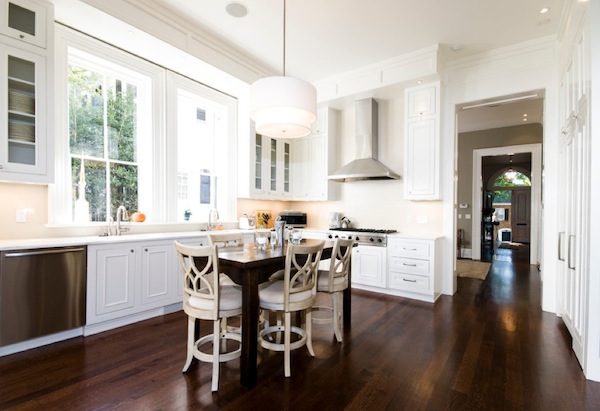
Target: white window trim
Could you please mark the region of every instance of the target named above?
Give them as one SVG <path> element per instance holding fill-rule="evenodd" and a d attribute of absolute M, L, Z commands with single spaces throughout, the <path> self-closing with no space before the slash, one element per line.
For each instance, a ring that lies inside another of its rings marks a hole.
<path fill-rule="evenodd" d="M 176 180 L 171 178 L 168 168 L 169 161 L 169 144 L 166 120 L 167 110 L 166 83 L 169 70 L 149 62 L 97 40 L 59 25 L 55 25 L 55 62 L 56 72 L 55 94 L 56 120 L 55 132 L 56 182 L 48 187 L 48 227 L 82 226 L 81 223 L 71 223 L 71 187 L 67 183 L 70 179 L 70 163 L 64 160 L 69 158 L 68 121 L 68 49 L 72 47 L 100 55 L 107 60 L 126 66 L 151 78 L 153 83 L 152 94 L 151 144 L 142 144 L 138 146 L 138 156 L 149 155 L 151 159 L 152 173 L 139 173 L 151 177 L 146 179 L 142 177 L 138 182 L 139 186 L 145 185 L 154 187 L 150 198 L 138 197 L 139 203 L 148 205 L 152 208 L 144 210 L 148 215 L 152 215 L 153 222 L 159 224 L 175 224 L 175 216 L 169 219 L 169 197 L 169 192 L 177 193 Z M 238 109 L 236 99 L 208 87 L 203 87 L 212 99 L 219 101 L 226 99 L 230 112 L 229 120 L 228 155 L 230 160 L 227 202 L 228 216 L 222 215 L 233 219 L 237 211 L 237 162 L 238 154 L 236 140 L 239 125 L 237 121 Z M 84 226 L 100 226 L 105 224 L 100 222 L 90 222 Z M 142 151 L 151 150 L 150 154 Z"/>

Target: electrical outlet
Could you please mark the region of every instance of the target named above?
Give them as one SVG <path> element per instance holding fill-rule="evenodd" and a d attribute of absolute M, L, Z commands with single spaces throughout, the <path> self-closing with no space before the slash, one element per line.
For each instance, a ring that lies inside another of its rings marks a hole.
<path fill-rule="evenodd" d="M 16 214 L 16 222 L 19 223 L 26 223 L 27 221 L 27 210 L 25 209 L 17 209 Z"/>
<path fill-rule="evenodd" d="M 470 220 L 471 218 L 471 214 L 465 214 L 465 219 Z"/>

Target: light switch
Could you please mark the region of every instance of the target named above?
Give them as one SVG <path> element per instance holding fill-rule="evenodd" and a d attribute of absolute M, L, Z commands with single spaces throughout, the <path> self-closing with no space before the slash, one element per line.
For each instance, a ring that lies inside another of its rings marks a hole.
<path fill-rule="evenodd" d="M 19 223 L 26 223 L 27 221 L 27 210 L 25 209 L 17 209 L 16 214 L 16 222 Z"/>
<path fill-rule="evenodd" d="M 462 219 L 462 214 L 458 214 L 458 219 Z"/>

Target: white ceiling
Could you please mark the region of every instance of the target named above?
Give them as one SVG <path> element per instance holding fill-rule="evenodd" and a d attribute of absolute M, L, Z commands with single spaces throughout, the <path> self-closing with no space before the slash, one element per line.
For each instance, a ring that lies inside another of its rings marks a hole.
<path fill-rule="evenodd" d="M 446 62 L 500 47 L 557 34 L 563 8 L 561 0 L 410 0 L 287 0 L 286 27 L 286 74 L 310 81 L 316 81 L 418 50 L 439 43 Z M 283 0 L 151 0 L 196 25 L 199 29 L 219 38 L 264 65 L 271 68 L 275 74 L 281 74 L 283 69 Z M 493 107 L 459 110 L 459 132 L 523 124 L 523 113 L 528 113 L 528 122 L 542 122 L 543 97 Z M 248 11 L 246 16 L 240 18 L 229 15 L 225 7 L 233 2 L 243 4 Z M 539 14 L 543 7 L 550 8 L 546 14 Z"/>
<path fill-rule="evenodd" d="M 286 35 L 286 74 L 310 81 L 315 81 L 437 44 L 441 44 L 445 57 L 449 60 L 516 43 L 557 34 L 564 1 L 558 0 L 293 0 L 287 0 Z M 283 0 L 234 0 L 246 6 L 248 13 L 244 18 L 233 17 L 226 12 L 226 7 L 232 0 L 151 0 L 165 7 L 204 30 L 217 36 L 278 73 L 282 73 L 283 57 Z M 455 52 L 451 51 L 452 45 L 462 45 L 461 49 Z M 540 14 L 541 7 L 549 7 L 548 13 Z"/>

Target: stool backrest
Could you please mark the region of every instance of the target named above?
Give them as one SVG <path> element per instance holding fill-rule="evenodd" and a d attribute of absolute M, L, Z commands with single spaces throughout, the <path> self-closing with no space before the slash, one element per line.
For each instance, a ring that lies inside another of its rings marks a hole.
<path fill-rule="evenodd" d="M 218 247 L 222 247 L 243 246 L 243 233 L 219 233 L 217 234 L 208 234 L 209 244 L 214 244 Z"/>
<path fill-rule="evenodd" d="M 219 285 L 218 254 L 216 245 L 200 246 L 185 245 L 175 240 L 176 250 L 178 254 L 179 263 L 184 275 L 183 282 L 183 304 L 189 306 L 189 302 L 190 298 L 197 298 L 207 303 L 212 302 L 211 308 L 207 310 L 203 310 L 206 314 L 211 313 L 210 317 L 213 319 L 219 319 L 219 293 L 220 289 Z"/>
<path fill-rule="evenodd" d="M 284 306 L 289 308 L 290 295 L 310 290 L 315 296 L 316 292 L 316 285 L 318 273 L 318 268 L 324 244 L 324 240 L 314 245 L 295 245 L 288 242 L 285 266 L 284 279 Z"/>
<path fill-rule="evenodd" d="M 345 239 L 337 238 L 335 241 L 330 262 L 328 287 L 329 285 L 329 292 L 333 292 L 333 288 L 336 278 L 345 277 L 346 281 L 347 281 L 348 274 L 351 260 L 352 248 L 354 243 L 352 239 Z"/>

